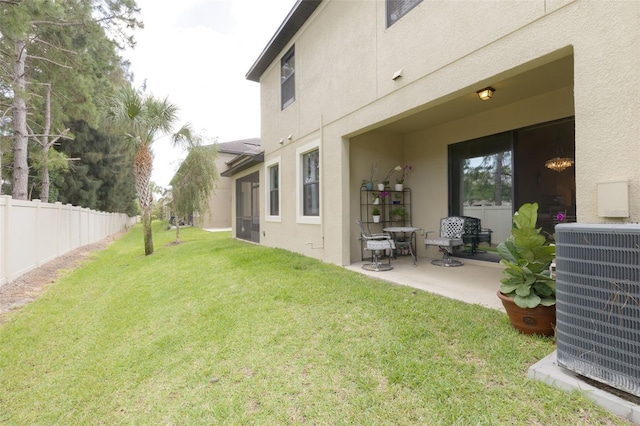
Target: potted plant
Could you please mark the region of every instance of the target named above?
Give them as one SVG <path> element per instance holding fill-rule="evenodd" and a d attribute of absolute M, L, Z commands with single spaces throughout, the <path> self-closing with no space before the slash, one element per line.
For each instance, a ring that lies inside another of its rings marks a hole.
<path fill-rule="evenodd" d="M 382 180 L 382 189 L 383 189 L 389 185 L 390 179 L 391 177 L 394 173 L 402 170 L 402 166 L 396 165 L 398 166 L 393 167 Z"/>
<path fill-rule="evenodd" d="M 412 166 L 410 165 L 406 165 L 400 170 L 402 170 L 402 174 L 400 178 L 396 179 L 396 183 L 395 188 L 396 191 L 402 191 L 403 189 L 403 184 L 406 178 L 412 171 Z"/>
<path fill-rule="evenodd" d="M 372 211 L 373 222 L 376 223 L 380 222 L 380 209 L 376 207 Z"/>
<path fill-rule="evenodd" d="M 538 203 L 528 203 L 522 205 L 513 217 L 512 233 L 507 240 L 498 245 L 497 250 L 501 258 L 500 263 L 505 267 L 498 296 L 501 300 L 514 327 L 519 331 L 526 334 L 554 335 L 555 317 L 556 290 L 555 279 L 551 277 L 550 266 L 555 256 L 555 246 L 548 243 L 547 239 L 541 233 L 541 228 L 536 228 Z"/>
<path fill-rule="evenodd" d="M 397 207 L 397 208 L 392 209 L 390 213 L 393 219 L 394 220 L 398 221 L 403 220 L 407 217 L 408 213 L 405 209 L 401 207 Z"/>
<path fill-rule="evenodd" d="M 372 164 L 369 179 L 364 179 L 361 186 L 366 188 L 368 190 L 372 190 L 376 179 L 377 169 L 377 168 L 376 164 Z"/>

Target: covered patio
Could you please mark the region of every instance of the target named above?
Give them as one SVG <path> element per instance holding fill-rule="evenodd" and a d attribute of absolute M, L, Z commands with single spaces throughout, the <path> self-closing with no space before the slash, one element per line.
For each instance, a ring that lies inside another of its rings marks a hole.
<path fill-rule="evenodd" d="M 478 261 L 471 259 L 460 259 L 464 264 L 460 267 L 442 267 L 431 264 L 433 258 L 419 257 L 416 266 L 413 265 L 413 260 L 411 256 L 399 256 L 391 261 L 393 270 L 376 272 L 362 269 L 362 265 L 369 261 L 356 261 L 345 267 L 354 271 L 392 283 L 411 287 L 468 303 L 504 311 L 501 303 L 496 294 L 500 286 L 501 272 L 503 268 L 499 263 Z"/>

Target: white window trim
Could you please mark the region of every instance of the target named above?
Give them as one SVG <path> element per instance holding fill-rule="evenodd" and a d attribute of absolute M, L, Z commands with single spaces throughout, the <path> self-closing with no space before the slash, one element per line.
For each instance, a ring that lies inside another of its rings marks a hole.
<path fill-rule="evenodd" d="M 321 208 L 322 199 L 321 195 L 322 191 L 322 182 L 323 176 L 320 174 L 319 190 L 320 200 L 319 198 L 320 215 L 316 216 L 303 216 L 303 189 L 302 180 L 303 170 L 302 172 L 303 165 L 302 156 L 307 153 L 316 150 L 320 151 L 320 141 L 316 140 L 300 147 L 296 149 L 296 194 L 297 216 L 297 223 L 306 224 L 321 224 L 322 206 Z M 319 157 L 321 160 L 322 156 L 319 151 Z M 322 171 L 322 164 L 320 164 L 320 168 Z"/>
<path fill-rule="evenodd" d="M 282 212 L 282 181 L 281 177 L 282 169 L 281 157 L 279 156 L 272 159 L 265 163 L 265 175 L 266 179 L 265 192 L 265 222 L 282 222 L 281 216 Z M 278 165 L 278 178 L 279 186 L 278 209 L 279 215 L 270 215 L 270 191 L 271 183 L 270 181 L 271 177 L 269 168 L 275 165 Z"/>

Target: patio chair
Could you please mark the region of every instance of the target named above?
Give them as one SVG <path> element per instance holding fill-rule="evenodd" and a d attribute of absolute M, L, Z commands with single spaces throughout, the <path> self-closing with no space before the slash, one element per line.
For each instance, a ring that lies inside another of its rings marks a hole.
<path fill-rule="evenodd" d="M 390 270 L 394 268 L 391 265 L 391 257 L 396 247 L 391 235 L 386 233 L 373 234 L 365 230 L 365 226 L 360 220 L 356 220 L 361 232 L 361 238 L 365 243 L 365 249 L 370 250 L 372 254 L 371 259 L 371 263 L 367 263 L 361 266 L 363 269 L 377 272 Z M 389 250 L 388 263 L 383 265 L 381 262 L 381 258 L 387 250 Z"/>
<path fill-rule="evenodd" d="M 431 263 L 435 265 L 448 267 L 461 266 L 462 262 L 451 259 L 451 253 L 454 247 L 463 246 L 464 242 L 462 236 L 464 233 L 465 222 L 464 218 L 455 216 L 453 217 L 442 218 L 440 222 L 440 236 L 435 238 L 425 238 L 425 246 L 438 246 L 443 253 L 443 258 L 441 259 L 433 260 Z"/>
<path fill-rule="evenodd" d="M 461 216 L 464 220 L 464 232 L 462 236 L 465 246 L 468 246 L 467 253 L 471 255 L 474 255 L 478 253 L 478 248 L 480 243 L 485 242 L 491 247 L 491 236 L 492 230 L 487 228 L 482 228 L 480 219 L 478 218 L 466 216 Z"/>

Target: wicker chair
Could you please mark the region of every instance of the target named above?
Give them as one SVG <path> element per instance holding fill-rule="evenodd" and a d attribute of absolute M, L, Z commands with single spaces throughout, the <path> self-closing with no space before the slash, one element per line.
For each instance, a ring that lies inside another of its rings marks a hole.
<path fill-rule="evenodd" d="M 465 222 L 464 217 L 452 217 L 442 218 L 440 222 L 440 236 L 435 238 L 425 238 L 425 246 L 438 246 L 443 253 L 443 258 L 441 259 L 433 260 L 431 263 L 435 265 L 448 267 L 461 266 L 462 262 L 451 259 L 451 253 L 454 247 L 463 246 L 464 242 L 462 236 L 464 234 L 465 226 Z"/>
<path fill-rule="evenodd" d="M 365 243 L 365 249 L 370 250 L 372 254 L 371 259 L 371 263 L 367 263 L 361 266 L 363 269 L 377 272 L 381 271 L 385 271 L 393 269 L 391 265 L 391 258 L 396 247 L 394 241 L 390 235 L 386 233 L 377 234 L 373 234 L 366 231 L 364 225 L 361 221 L 357 220 L 361 234 L 361 238 Z M 380 260 L 382 256 L 387 250 L 389 251 L 388 262 L 387 264 L 382 264 Z"/>

